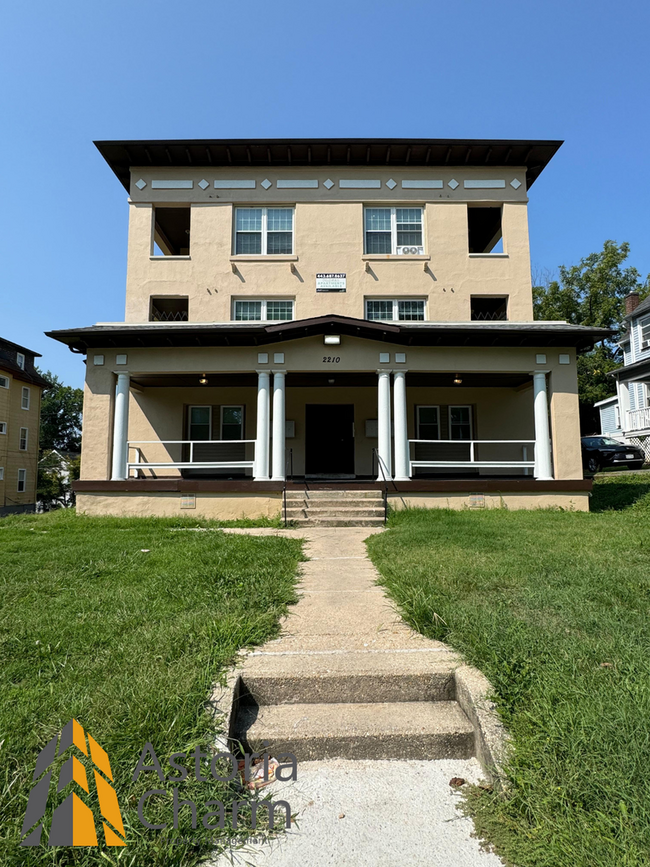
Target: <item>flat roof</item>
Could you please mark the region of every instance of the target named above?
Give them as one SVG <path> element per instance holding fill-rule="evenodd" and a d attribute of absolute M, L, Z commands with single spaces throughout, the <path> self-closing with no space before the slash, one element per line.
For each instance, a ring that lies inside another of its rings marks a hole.
<path fill-rule="evenodd" d="M 397 138 L 299 139 L 206 139 L 174 140 L 127 140 L 95 141 L 95 145 L 127 191 L 130 183 L 130 167 L 135 166 L 181 167 L 185 168 L 231 166 L 264 167 L 273 166 L 389 166 L 526 167 L 527 189 L 531 186 L 563 143 L 559 140 L 510 140 Z"/>

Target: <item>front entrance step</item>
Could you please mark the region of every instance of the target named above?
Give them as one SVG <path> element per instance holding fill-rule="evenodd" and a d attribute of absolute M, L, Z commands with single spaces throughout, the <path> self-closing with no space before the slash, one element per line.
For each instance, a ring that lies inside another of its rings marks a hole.
<path fill-rule="evenodd" d="M 314 526 L 333 527 L 373 527 L 380 526 L 384 523 L 385 512 L 382 492 L 374 490 L 359 491 L 351 490 L 286 491 L 286 519 L 290 520 L 300 527 Z"/>
<path fill-rule="evenodd" d="M 263 653 L 249 656 L 242 677 L 242 696 L 258 705 L 285 704 L 412 702 L 423 701 L 451 701 L 455 699 L 454 669 L 461 661 L 452 651 L 409 650 L 405 652 L 348 651 L 336 653 L 274 655 Z"/>
<path fill-rule="evenodd" d="M 320 507 L 320 500 L 318 507 L 308 507 L 291 505 L 287 504 L 287 519 L 314 518 L 329 518 L 333 517 L 350 518 L 356 518 L 375 517 L 383 519 L 384 515 L 384 510 L 383 506 L 373 506 L 369 507 L 357 506 L 333 507 L 335 506 L 324 507 Z"/>
<path fill-rule="evenodd" d="M 241 707 L 237 718 L 235 735 L 246 751 L 261 751 L 267 741 L 270 755 L 292 752 L 299 762 L 334 758 L 367 759 L 420 759 L 469 758 L 475 754 L 473 727 L 455 701 L 394 703 L 314 704 L 292 704 L 259 706 L 252 704 Z"/>
<path fill-rule="evenodd" d="M 330 490 L 297 490 L 286 490 L 286 499 L 295 498 L 312 500 L 325 499 L 331 499 L 335 500 L 348 499 L 375 499 L 382 500 L 383 496 L 382 491 L 378 490 L 351 490 L 347 489 L 341 490 L 334 489 Z"/>
<path fill-rule="evenodd" d="M 301 519 L 294 519 L 293 522 L 298 528 L 304 527 L 380 527 L 384 525 L 384 517 L 349 518 L 347 519 L 335 517 L 330 517 L 314 518 L 308 517 Z"/>

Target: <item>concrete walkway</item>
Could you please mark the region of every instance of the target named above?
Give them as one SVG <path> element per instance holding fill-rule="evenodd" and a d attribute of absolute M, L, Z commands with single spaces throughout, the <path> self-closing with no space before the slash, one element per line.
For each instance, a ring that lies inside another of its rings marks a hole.
<path fill-rule="evenodd" d="M 342 759 L 299 762 L 297 782 L 272 784 L 273 799 L 286 798 L 298 816 L 293 828 L 274 842 L 224 853 L 210 863 L 215 867 L 250 864 L 256 867 L 307 864 L 314 867 L 421 864 L 444 867 L 500 867 L 499 858 L 483 850 L 472 834 L 472 823 L 458 811 L 459 791 L 448 786 L 452 776 L 476 783 L 481 777 L 481 767 L 476 759 L 350 761 Z M 318 671 L 325 681 L 348 671 L 355 697 L 368 681 L 386 680 L 387 688 L 395 690 L 395 682 L 418 685 L 423 669 L 430 679 L 462 662 L 448 646 L 425 638 L 408 628 L 376 583 L 378 574 L 367 555 L 364 540 L 379 530 L 364 528 L 308 528 L 304 529 L 232 529 L 225 532 L 304 538 L 308 561 L 301 565 L 300 600 L 285 620 L 281 637 L 246 655 L 244 669 L 253 679 L 273 675 L 273 684 L 284 683 L 291 695 L 292 682 L 305 675 L 305 666 Z M 344 718 L 346 703 L 328 705 Z M 429 703 L 420 701 L 402 707 L 423 708 Z M 364 701 L 343 696 L 338 701 Z M 378 713 L 382 704 L 374 704 L 373 712 Z"/>

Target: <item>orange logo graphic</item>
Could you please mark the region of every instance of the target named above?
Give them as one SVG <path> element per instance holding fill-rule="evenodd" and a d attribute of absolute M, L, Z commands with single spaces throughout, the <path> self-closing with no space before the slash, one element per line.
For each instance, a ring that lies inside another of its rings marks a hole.
<path fill-rule="evenodd" d="M 108 754 L 75 719 L 71 719 L 63 728 L 60 735 L 55 735 L 42 750 L 37 759 L 33 779 L 34 785 L 30 792 L 21 834 L 23 846 L 36 846 L 40 844 L 53 770 L 51 766 L 55 759 L 70 751 L 59 772 L 57 794 L 62 793 L 69 786 L 73 788 L 61 804 L 54 809 L 48 841 L 48 846 L 65 846 L 86 847 L 99 845 L 95 819 L 92 809 L 82 799 L 90 794 L 86 763 L 90 754 L 95 787 L 101 811 L 104 841 L 107 846 L 125 846 L 125 833 L 116 793 L 112 785 L 113 779 Z M 82 757 L 78 759 L 77 750 Z"/>

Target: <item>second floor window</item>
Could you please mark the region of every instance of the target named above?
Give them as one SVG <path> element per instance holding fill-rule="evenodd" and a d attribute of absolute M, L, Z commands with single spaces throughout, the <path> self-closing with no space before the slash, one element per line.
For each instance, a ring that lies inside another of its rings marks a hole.
<path fill-rule="evenodd" d="M 20 432 L 19 449 L 26 452 L 28 445 L 28 429 L 24 427 L 20 427 Z"/>
<path fill-rule="evenodd" d="M 235 255 L 293 255 L 293 208 L 237 208 L 235 220 Z"/>
<path fill-rule="evenodd" d="M 234 321 L 280 321 L 293 319 L 293 308 L 294 304 L 293 300 L 271 300 L 261 299 L 259 300 L 235 300 L 233 304 L 233 317 Z"/>
<path fill-rule="evenodd" d="M 365 254 L 424 254 L 422 222 L 422 208 L 381 208 L 367 207 L 364 212 L 365 230 Z"/>
<path fill-rule="evenodd" d="M 423 321 L 425 317 L 425 301 L 421 299 L 367 299 L 365 319 L 371 320 L 418 321 Z"/>
<path fill-rule="evenodd" d="M 640 320 L 639 322 L 641 349 L 650 349 L 650 317 L 645 318 Z"/>
<path fill-rule="evenodd" d="M 17 364 L 20 368 L 24 370 L 25 366 L 25 355 L 21 353 L 17 353 Z"/>
<path fill-rule="evenodd" d="M 25 410 L 29 410 L 30 406 L 30 390 L 27 386 L 22 388 L 21 404 L 21 408 Z"/>

